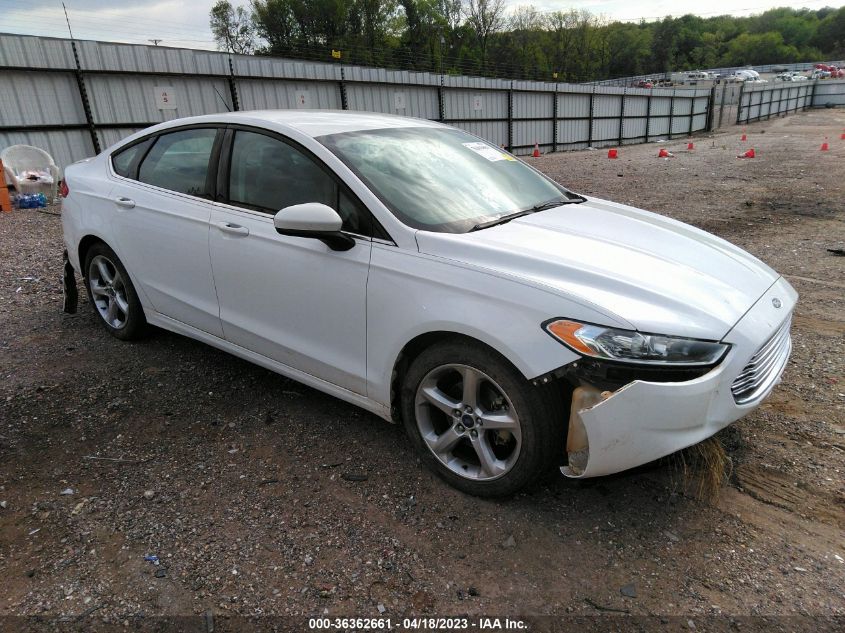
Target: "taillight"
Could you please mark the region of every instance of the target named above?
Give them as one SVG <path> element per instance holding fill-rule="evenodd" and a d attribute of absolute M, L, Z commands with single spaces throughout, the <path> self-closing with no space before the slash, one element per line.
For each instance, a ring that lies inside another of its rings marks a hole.
<path fill-rule="evenodd" d="M 66 180 L 62 180 L 60 183 L 59 189 L 59 193 L 62 198 L 66 198 L 69 194 L 69 189 L 67 185 Z"/>

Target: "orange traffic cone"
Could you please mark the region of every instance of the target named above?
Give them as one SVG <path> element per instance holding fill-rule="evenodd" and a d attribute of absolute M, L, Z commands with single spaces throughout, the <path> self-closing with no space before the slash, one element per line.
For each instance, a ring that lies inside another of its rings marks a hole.
<path fill-rule="evenodd" d="M 669 158 L 673 157 L 673 154 L 669 152 L 664 148 L 660 148 L 658 155 L 658 158 Z"/>
<path fill-rule="evenodd" d="M 826 136 L 825 139 L 821 146 L 820 151 L 829 151 L 829 144 Z"/>
<path fill-rule="evenodd" d="M 533 152 L 532 157 L 540 157 L 541 155 L 538 144 L 536 141 L 535 143 Z"/>
<path fill-rule="evenodd" d="M 687 146 L 687 150 L 694 150 L 694 143 L 692 142 L 688 142 Z"/>
<path fill-rule="evenodd" d="M 609 149 L 607 155 L 608 159 L 617 159 L 618 157 L 618 150 L 616 149 Z"/>
<path fill-rule="evenodd" d="M 747 135 L 744 131 L 743 133 L 740 140 L 743 142 L 747 141 Z"/>
<path fill-rule="evenodd" d="M 845 132 L 843 132 L 840 136 L 840 140 L 845 140 Z"/>
<path fill-rule="evenodd" d="M 737 158 L 748 158 L 752 159 L 756 157 L 755 151 L 752 147 L 751 149 L 747 150 L 744 154 L 737 156 Z"/>

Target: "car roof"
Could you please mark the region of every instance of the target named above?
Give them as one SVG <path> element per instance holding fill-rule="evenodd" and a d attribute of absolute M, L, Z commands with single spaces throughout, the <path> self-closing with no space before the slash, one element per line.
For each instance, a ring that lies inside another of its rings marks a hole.
<path fill-rule="evenodd" d="M 184 118 L 170 121 L 165 125 L 156 126 L 160 129 L 168 127 L 196 123 L 220 123 L 245 124 L 261 126 L 292 128 L 308 136 L 315 137 L 331 134 L 389 128 L 432 127 L 446 127 L 429 120 L 385 114 L 339 110 L 316 110 L 294 109 L 292 110 L 260 110 L 235 112 Z"/>

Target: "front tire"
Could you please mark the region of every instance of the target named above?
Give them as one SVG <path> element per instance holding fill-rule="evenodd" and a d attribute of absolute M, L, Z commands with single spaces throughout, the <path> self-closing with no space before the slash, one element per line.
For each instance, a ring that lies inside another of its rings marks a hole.
<path fill-rule="evenodd" d="M 102 242 L 92 246 L 86 254 L 84 267 L 86 288 L 89 299 L 100 321 L 110 334 L 121 340 L 131 340 L 139 338 L 145 330 L 146 320 L 137 294 L 126 270 L 112 249 Z"/>
<path fill-rule="evenodd" d="M 563 449 L 565 420 L 561 416 L 560 398 L 548 387 L 535 387 L 498 353 L 479 344 L 457 339 L 435 345 L 422 353 L 413 361 L 404 378 L 402 389 L 402 416 L 406 431 L 428 467 L 453 486 L 470 494 L 485 497 L 498 497 L 511 495 L 549 471 Z"/>

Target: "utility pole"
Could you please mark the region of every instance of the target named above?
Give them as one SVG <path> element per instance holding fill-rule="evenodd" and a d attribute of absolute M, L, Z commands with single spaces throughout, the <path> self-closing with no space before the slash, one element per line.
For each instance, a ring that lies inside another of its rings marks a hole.
<path fill-rule="evenodd" d="M 148 41 L 152 42 L 156 46 L 158 46 L 159 42 L 164 41 L 161 39 L 148 39 Z"/>

